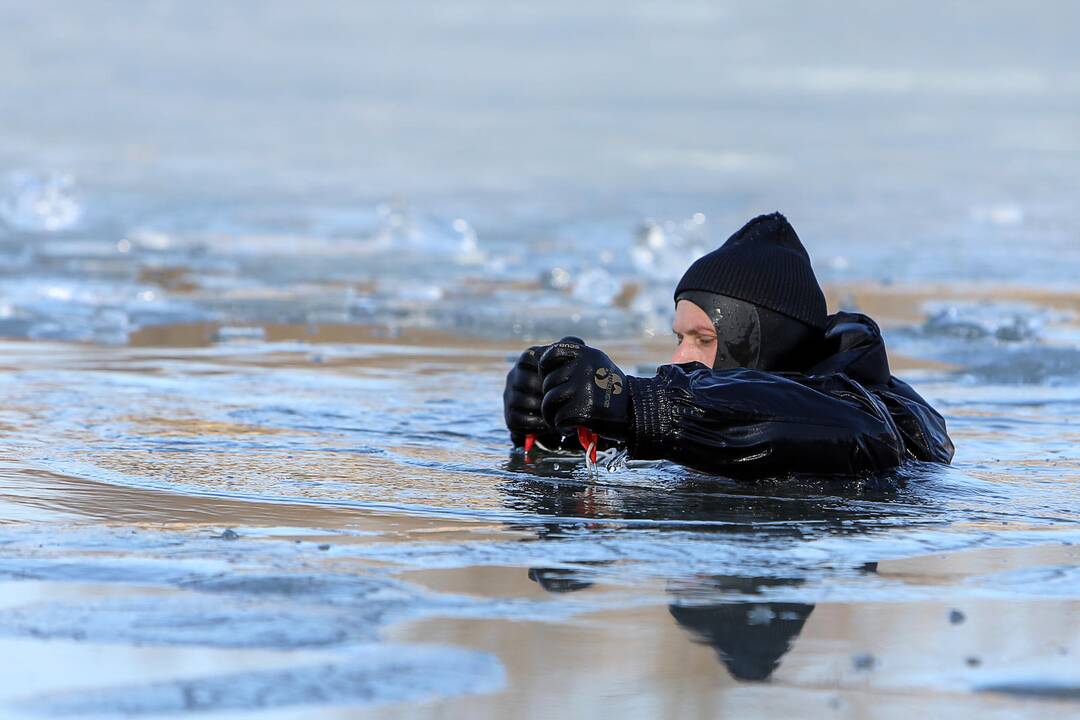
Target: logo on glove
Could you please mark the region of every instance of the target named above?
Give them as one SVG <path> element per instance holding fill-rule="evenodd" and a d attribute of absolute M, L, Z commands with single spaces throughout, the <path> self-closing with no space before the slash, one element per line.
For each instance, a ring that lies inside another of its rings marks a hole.
<path fill-rule="evenodd" d="M 610 368 L 601 367 L 595 371 L 594 380 L 595 384 L 600 388 L 606 391 L 605 398 L 604 407 L 610 407 L 611 396 L 620 394 L 623 389 L 623 378 Z"/>

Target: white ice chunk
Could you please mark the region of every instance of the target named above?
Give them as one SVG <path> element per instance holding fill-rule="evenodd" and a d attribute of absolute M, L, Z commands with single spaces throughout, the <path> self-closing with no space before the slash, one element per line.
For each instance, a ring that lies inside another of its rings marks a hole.
<path fill-rule="evenodd" d="M 83 211 L 81 203 L 75 198 L 73 178 L 69 175 L 52 173 L 40 174 L 17 172 L 10 175 L 0 201 L 0 219 L 14 229 L 32 232 L 57 232 L 75 227 L 81 219 Z"/>

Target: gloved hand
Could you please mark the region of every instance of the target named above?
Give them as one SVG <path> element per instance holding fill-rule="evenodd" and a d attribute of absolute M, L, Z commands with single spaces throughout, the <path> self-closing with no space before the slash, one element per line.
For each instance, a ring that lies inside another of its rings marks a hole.
<path fill-rule="evenodd" d="M 523 445 L 527 434 L 536 434 L 541 442 L 553 448 L 558 444 L 560 437 L 544 420 L 540 411 L 543 392 L 538 367 L 539 357 L 550 347 L 545 345 L 531 347 L 523 352 L 507 376 L 504 392 L 504 419 L 515 447 Z"/>
<path fill-rule="evenodd" d="M 629 386 L 625 375 L 603 351 L 586 346 L 579 338 L 567 337 L 550 346 L 540 358 L 539 369 L 543 391 L 541 414 L 546 422 L 560 432 L 571 433 L 578 426 L 584 427 L 605 437 L 617 440 L 628 440 L 632 431 L 632 409 Z"/>

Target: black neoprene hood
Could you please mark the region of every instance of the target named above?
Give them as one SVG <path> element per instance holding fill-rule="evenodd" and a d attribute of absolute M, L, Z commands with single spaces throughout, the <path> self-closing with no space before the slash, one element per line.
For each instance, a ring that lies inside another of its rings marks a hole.
<path fill-rule="evenodd" d="M 735 233 L 719 248 L 695 261 L 685 273 L 675 290 L 675 298 L 688 291 L 704 291 L 743 300 L 792 318 L 819 330 L 825 329 L 827 314 L 825 297 L 813 271 L 809 256 L 794 229 L 781 213 L 755 217 Z"/>

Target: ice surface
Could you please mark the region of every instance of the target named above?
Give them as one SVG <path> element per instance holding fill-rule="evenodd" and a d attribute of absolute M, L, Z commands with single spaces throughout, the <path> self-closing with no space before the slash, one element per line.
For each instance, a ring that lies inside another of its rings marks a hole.
<path fill-rule="evenodd" d="M 796 647 L 776 684 L 735 687 L 725 709 L 772 707 L 767 701 L 850 673 L 853 657 L 875 657 L 841 703 L 878 702 L 871 682 L 916 701 L 924 687 L 981 688 L 1008 696 L 1072 698 L 1069 658 L 1022 659 L 1018 669 L 950 642 L 958 670 L 953 676 L 927 662 L 949 653 L 911 649 L 911 666 L 926 674 L 895 672 L 895 631 L 879 620 L 944 604 L 934 618 L 948 629 L 997 637 L 967 604 L 987 600 L 1072 617 L 1079 596 L 1075 554 L 1080 413 L 1077 6 L 844 4 L 844 22 L 797 4 L 266 3 L 257 17 L 213 4 L 132 4 L 121 18 L 102 0 L 12 5 L 0 23 L 5 132 L 0 134 L 0 632 L 9 642 L 326 653 L 326 660 L 224 676 L 81 689 L 32 697 L 21 708 L 51 715 L 175 714 L 412 700 L 499 688 L 503 670 L 492 656 L 462 648 L 420 648 L 379 641 L 388 624 L 404 618 L 543 619 L 545 643 L 569 625 L 576 638 L 591 611 L 752 603 L 754 628 L 770 627 L 783 615 L 768 603 L 850 604 L 852 633 L 894 632 L 883 647 L 839 647 L 827 631 Z M 528 463 L 509 449 L 498 403 L 509 357 L 527 345 L 574 333 L 643 367 L 666 361 L 673 286 L 689 264 L 759 212 L 786 212 L 808 248 L 822 282 L 845 307 L 855 297 L 884 321 L 893 369 L 945 414 L 959 453 L 952 469 L 913 464 L 884 477 L 780 478 L 749 487 L 664 463 L 630 467 L 591 482 L 578 462 Z M 415 576 L 497 578 L 513 599 L 427 590 Z M 592 685 L 614 654 L 554 693 Z M 659 651 L 681 628 L 651 636 L 642 658 Z M 949 626 L 947 609 L 962 606 L 968 620 Z"/>
<path fill-rule="evenodd" d="M 498 660 L 493 655 L 453 648 L 385 644 L 352 648 L 347 657 L 331 663 L 272 670 L 192 678 L 144 685 L 77 691 L 36 698 L 22 704 L 20 708 L 51 716 L 134 716 L 216 712 L 269 710 L 301 705 L 313 708 L 328 705 L 371 705 L 495 691 L 503 685 L 504 673 Z"/>
<path fill-rule="evenodd" d="M 0 220 L 15 230 L 42 233 L 65 231 L 76 227 L 83 214 L 82 206 L 75 195 L 75 183 L 72 175 L 52 173 L 35 173 L 23 171 L 10 174 L 6 184 L 0 187 Z"/>

